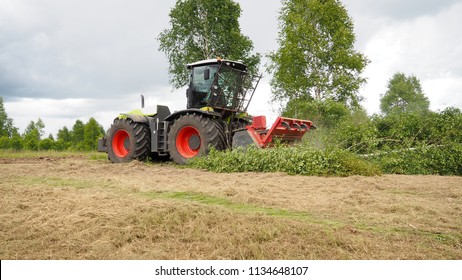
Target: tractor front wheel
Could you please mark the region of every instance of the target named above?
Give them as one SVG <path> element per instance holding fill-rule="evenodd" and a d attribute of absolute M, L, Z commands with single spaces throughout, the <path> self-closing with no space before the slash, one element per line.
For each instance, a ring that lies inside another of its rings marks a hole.
<path fill-rule="evenodd" d="M 142 161 L 149 155 L 150 149 L 150 134 L 149 129 L 146 124 L 135 122 L 128 118 L 126 119 L 116 119 L 109 130 L 107 139 L 108 155 L 109 160 L 114 163 L 128 162 L 134 160 L 134 159 Z"/>
<path fill-rule="evenodd" d="M 178 164 L 185 164 L 192 158 L 205 155 L 212 147 L 218 150 L 224 150 L 226 147 L 225 134 L 221 125 L 211 117 L 198 114 L 188 114 L 182 116 L 175 121 L 170 130 L 168 137 L 170 156 L 172 160 Z"/>

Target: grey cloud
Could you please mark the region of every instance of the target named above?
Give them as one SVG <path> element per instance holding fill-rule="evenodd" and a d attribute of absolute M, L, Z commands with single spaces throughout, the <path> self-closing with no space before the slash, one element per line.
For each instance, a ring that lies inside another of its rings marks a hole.
<path fill-rule="evenodd" d="M 121 1 L 41 1 L 40 5 L 34 1 L 25 0 L 12 3 L 18 7 L 0 13 L 4 19 L 0 23 L 0 93 L 6 100 L 20 97 L 43 98 L 85 98 L 89 97 L 112 98 L 132 92 L 142 91 L 157 86 L 168 86 L 167 61 L 164 55 L 157 50 L 156 36 L 168 24 L 168 11 L 175 1 L 161 1 L 154 4 L 147 0 L 127 2 Z"/>

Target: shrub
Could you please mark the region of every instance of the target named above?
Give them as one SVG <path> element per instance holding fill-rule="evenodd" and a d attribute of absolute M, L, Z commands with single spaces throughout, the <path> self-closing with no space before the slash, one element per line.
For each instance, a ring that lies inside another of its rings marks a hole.
<path fill-rule="evenodd" d="M 301 145 L 296 147 L 287 147 L 283 146 L 266 149 L 251 148 L 245 149 L 237 149 L 230 151 L 220 151 L 212 150 L 207 157 L 197 158 L 190 163 L 191 166 L 216 172 L 282 172 L 293 175 L 297 174 L 301 175 L 320 176 L 343 176 L 358 175 L 371 176 L 381 174 L 380 170 L 374 165 L 348 151 L 339 149 L 317 149 Z"/>
<path fill-rule="evenodd" d="M 379 166 L 384 173 L 393 174 L 402 174 L 413 175 L 417 174 L 426 175 L 451 175 L 462 176 L 462 144 L 454 143 L 442 146 L 435 146 L 421 145 L 415 148 L 411 148 L 383 153 L 370 157 L 372 161 Z"/>
<path fill-rule="evenodd" d="M 38 149 L 41 150 L 46 150 L 44 151 L 53 150 L 55 149 L 55 141 L 49 138 L 45 138 L 45 139 L 40 140 L 38 145 Z"/>
<path fill-rule="evenodd" d="M 0 139 L 0 149 L 9 149 L 10 147 L 10 141 L 9 137 L 5 136 L 1 136 Z"/>
<path fill-rule="evenodd" d="M 329 141 L 333 144 L 342 149 L 346 149 L 358 154 L 363 154 L 372 153 L 377 150 L 377 148 L 379 141 L 377 137 L 378 132 L 374 124 L 370 121 L 366 121 L 359 123 L 355 123 L 351 121 L 344 121 L 336 128 L 332 131 L 331 136 Z"/>

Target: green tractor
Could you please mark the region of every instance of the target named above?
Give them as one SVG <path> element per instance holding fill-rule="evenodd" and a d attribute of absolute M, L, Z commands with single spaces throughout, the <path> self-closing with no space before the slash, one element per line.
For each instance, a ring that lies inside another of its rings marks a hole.
<path fill-rule="evenodd" d="M 187 67 L 190 71 L 190 82 L 186 93 L 187 101 L 187 109 L 171 113 L 167 106 L 157 105 L 154 112 L 144 113 L 144 102 L 142 98 L 142 108 L 121 114 L 115 119 L 106 136 L 98 141 L 98 151 L 107 153 L 110 161 L 114 163 L 127 162 L 134 160 L 144 160 L 148 157 L 155 159 L 168 157 L 178 164 L 186 164 L 190 159 L 200 156 L 206 155 L 210 149 L 223 150 L 242 146 L 255 145 L 261 148 L 269 147 L 275 139 L 285 142 L 299 141 L 306 131 L 314 128 L 312 121 L 278 117 L 275 123 L 267 130 L 265 116 L 258 116 L 252 117 L 247 114 L 247 109 L 252 98 L 261 76 L 252 75 L 248 73 L 247 66 L 241 62 L 221 59 L 211 59 L 188 64 Z"/>

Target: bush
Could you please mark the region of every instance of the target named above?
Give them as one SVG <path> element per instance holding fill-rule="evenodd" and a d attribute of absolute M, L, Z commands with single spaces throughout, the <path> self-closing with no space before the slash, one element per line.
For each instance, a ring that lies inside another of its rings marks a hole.
<path fill-rule="evenodd" d="M 349 121 L 343 121 L 337 128 L 332 131 L 329 141 L 333 144 L 342 149 L 346 149 L 358 154 L 363 154 L 372 153 L 377 150 L 377 148 L 379 141 L 377 137 L 377 130 L 374 124 L 370 121 L 365 121 L 361 123 L 356 123 Z"/>
<path fill-rule="evenodd" d="M 320 176 L 343 176 L 358 175 L 371 176 L 381 174 L 380 170 L 374 165 L 347 151 L 339 149 L 327 149 L 321 150 L 301 145 L 297 147 L 279 147 L 264 149 L 253 148 L 243 149 L 237 149 L 230 151 L 220 151 L 212 150 L 207 157 L 197 158 L 190 163 L 191 166 L 216 172 L 282 172 L 293 175 L 297 174 L 301 175 Z"/>
<path fill-rule="evenodd" d="M 462 144 L 454 143 L 443 146 L 434 146 L 422 145 L 418 147 L 401 150 L 398 150 L 380 154 L 370 157 L 373 162 L 380 167 L 383 172 L 389 174 L 401 174 L 414 175 L 418 174 L 425 175 L 451 175 L 462 176 Z"/>
<path fill-rule="evenodd" d="M 453 143 L 462 143 L 462 114 L 460 110 L 456 108 L 448 108 L 441 113 L 429 112 L 422 114 L 405 113 L 399 114 L 394 114 L 386 116 L 376 116 L 372 117 L 372 121 L 377 129 L 377 138 L 381 140 L 378 149 L 395 149 L 416 147 L 424 143 L 428 145 L 443 145 Z"/>
<path fill-rule="evenodd" d="M 45 139 L 40 140 L 38 145 L 38 149 L 40 150 L 44 150 L 46 151 L 51 150 L 55 150 L 55 141 L 49 138 L 45 138 Z"/>
<path fill-rule="evenodd" d="M 5 136 L 1 136 L 0 139 L 0 149 L 9 149 L 10 147 L 10 141 L 9 137 Z"/>
<path fill-rule="evenodd" d="M 304 143 L 295 147 L 280 147 L 262 150 L 254 148 L 246 150 L 239 150 L 220 152 L 212 151 L 208 157 L 199 159 L 193 162 L 193 166 L 217 172 L 284 172 L 290 174 L 327 176 L 374 175 L 382 173 L 391 174 L 416 174 L 453 175 L 462 176 L 462 114 L 459 109 L 449 108 L 440 113 L 430 112 L 423 114 L 402 113 L 385 116 L 374 116 L 370 118 L 358 112 L 353 112 L 349 117 L 345 117 L 334 127 L 321 127 L 317 130 L 309 132 L 304 139 Z"/>

